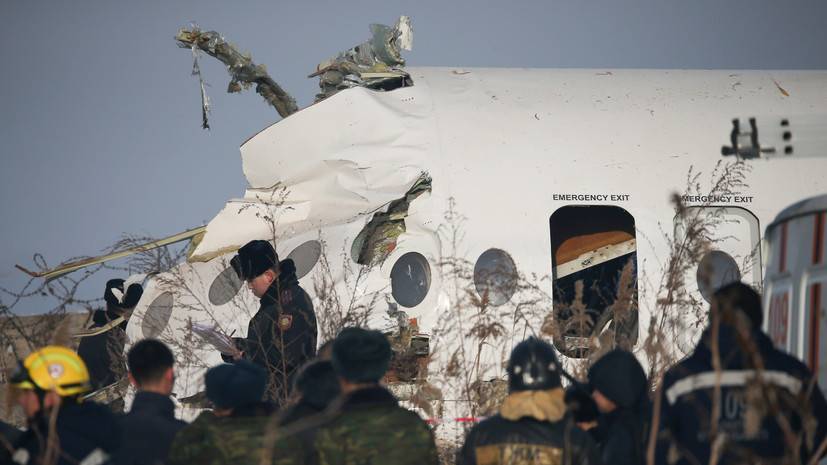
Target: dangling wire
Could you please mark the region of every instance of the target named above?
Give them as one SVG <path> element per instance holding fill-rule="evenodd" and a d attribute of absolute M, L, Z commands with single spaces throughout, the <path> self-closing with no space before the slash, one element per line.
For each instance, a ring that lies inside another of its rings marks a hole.
<path fill-rule="evenodd" d="M 208 117 L 211 108 L 209 98 L 206 93 L 206 84 L 202 76 L 199 64 L 199 51 L 195 42 L 191 47 L 193 58 L 193 62 L 192 75 L 198 77 L 200 86 L 202 114 L 202 129 L 210 129 Z"/>

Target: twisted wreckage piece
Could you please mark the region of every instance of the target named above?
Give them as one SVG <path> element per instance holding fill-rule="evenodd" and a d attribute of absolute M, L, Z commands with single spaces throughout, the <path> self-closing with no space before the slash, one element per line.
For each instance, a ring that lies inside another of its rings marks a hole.
<path fill-rule="evenodd" d="M 389 90 L 412 85 L 412 81 L 409 74 L 401 69 L 405 63 L 400 50 L 412 50 L 413 32 L 409 16 L 401 16 L 394 27 L 377 24 L 370 25 L 372 37 L 368 40 L 345 51 L 317 65 L 317 70 L 308 77 L 319 77 L 321 92 L 315 97 L 318 102 L 344 89 L 358 86 L 378 90 Z"/>
<path fill-rule="evenodd" d="M 192 49 L 196 57 L 192 73 L 200 76 L 200 71 L 198 67 L 196 50 L 199 50 L 223 62 L 228 68 L 231 78 L 228 88 L 228 92 L 233 93 L 246 89 L 255 84 L 257 93 L 261 95 L 269 104 L 275 108 L 282 117 L 286 117 L 298 111 L 295 99 L 270 77 L 264 65 L 256 65 L 249 54 L 243 54 L 225 40 L 217 31 L 202 31 L 196 26 L 189 29 L 182 28 L 175 37 L 180 47 Z M 209 127 L 207 122 L 208 102 L 204 93 L 202 80 L 202 105 L 205 129 Z"/>
<path fill-rule="evenodd" d="M 341 90 L 353 87 L 364 87 L 376 90 L 389 90 L 413 85 L 410 75 L 401 69 L 405 63 L 400 50 L 411 50 L 413 34 L 409 16 L 401 16 L 394 27 L 377 24 L 370 25 L 371 38 L 317 65 L 315 72 L 307 77 L 319 77 L 321 92 L 316 95 L 316 102 L 326 99 Z M 199 78 L 202 103 L 202 128 L 209 129 L 208 117 L 210 106 L 198 61 L 198 52 L 204 52 L 226 64 L 231 77 L 227 92 L 234 93 L 256 85 L 256 91 L 284 118 L 298 111 L 295 99 L 270 77 L 264 65 L 256 65 L 249 54 L 243 54 L 230 44 L 216 31 L 202 31 L 196 26 L 180 29 L 175 38 L 180 48 L 190 48 L 193 53 L 193 74 Z"/>

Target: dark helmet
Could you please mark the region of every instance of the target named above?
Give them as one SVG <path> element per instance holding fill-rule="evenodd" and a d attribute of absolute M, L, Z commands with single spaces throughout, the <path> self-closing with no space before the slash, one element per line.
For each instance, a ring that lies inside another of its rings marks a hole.
<path fill-rule="evenodd" d="M 554 350 L 550 344 L 532 336 L 514 347 L 510 357 L 507 369 L 509 377 L 509 391 L 546 390 L 561 386 L 560 372 L 561 368 Z"/>

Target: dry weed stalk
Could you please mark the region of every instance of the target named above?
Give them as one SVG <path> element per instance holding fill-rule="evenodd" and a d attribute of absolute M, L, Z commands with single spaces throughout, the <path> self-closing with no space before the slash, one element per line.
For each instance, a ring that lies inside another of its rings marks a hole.
<path fill-rule="evenodd" d="M 655 302 L 654 308 L 650 308 L 648 333 L 641 346 L 648 363 L 650 381 L 656 384 L 667 368 L 687 354 L 693 345 L 699 331 L 707 322 L 706 304 L 698 299 L 686 282 L 686 277 L 694 273 L 702 257 L 717 244 L 726 239 L 715 235 L 716 230 L 724 221 L 722 208 L 717 208 L 708 202 L 691 209 L 683 201 L 682 196 L 676 193 L 671 198 L 676 211 L 676 220 L 670 233 L 662 232 L 663 238 L 667 244 L 669 254 L 662 265 L 657 287 L 651 285 L 646 276 L 641 279 L 641 295 L 652 292 Z M 729 163 L 719 162 L 710 175 L 711 181 L 708 187 L 704 187 L 700 181 L 702 173 L 690 168 L 687 177 L 686 195 L 706 194 L 710 197 L 734 195 L 747 189 L 746 178 L 750 168 L 741 161 Z"/>

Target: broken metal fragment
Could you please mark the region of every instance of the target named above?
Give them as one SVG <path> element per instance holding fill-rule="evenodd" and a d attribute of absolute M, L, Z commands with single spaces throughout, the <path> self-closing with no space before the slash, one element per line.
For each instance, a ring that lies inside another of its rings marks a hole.
<path fill-rule="evenodd" d="M 186 240 L 200 241 L 203 237 L 206 230 L 206 226 L 201 226 L 164 238 L 137 245 L 126 249 L 113 252 L 100 256 L 88 258 L 83 258 L 62 264 L 54 268 L 37 271 L 32 271 L 27 269 L 20 265 L 14 265 L 17 269 L 34 278 L 44 278 L 47 280 L 52 280 L 78 270 L 95 265 L 162 247 Z"/>
<path fill-rule="evenodd" d="M 374 23 L 370 26 L 372 38 L 317 65 L 316 71 L 307 77 L 319 77 L 321 92 L 315 96 L 317 102 L 333 95 L 343 89 L 354 87 L 364 87 L 376 90 L 392 90 L 400 87 L 411 86 L 413 83 L 408 73 L 401 69 L 405 63 L 400 50 L 411 50 L 413 33 L 409 17 L 401 16 L 394 28 Z"/>
<path fill-rule="evenodd" d="M 408 210 L 411 202 L 425 192 L 430 192 L 432 181 L 428 173 L 423 173 L 402 198 L 390 202 L 386 211 L 376 213 L 360 232 L 354 241 L 351 252 L 352 257 L 358 264 L 370 266 L 384 261 L 396 247 L 398 238 L 406 231 L 405 219 L 408 215 Z"/>
<path fill-rule="evenodd" d="M 180 47 L 192 49 L 195 54 L 197 49 L 225 63 L 232 78 L 228 86 L 228 93 L 239 92 L 255 84 L 255 89 L 269 104 L 275 108 L 282 117 L 286 117 L 298 111 L 295 99 L 282 89 L 269 75 L 263 65 L 256 65 L 249 54 L 243 54 L 230 44 L 218 33 L 214 31 L 201 31 L 196 25 L 189 29 L 181 28 L 175 38 Z M 204 93 L 203 80 L 201 80 L 202 92 L 203 126 L 209 128 L 205 117 L 209 109 L 209 104 Z M 193 73 L 200 77 L 196 56 Z"/>

